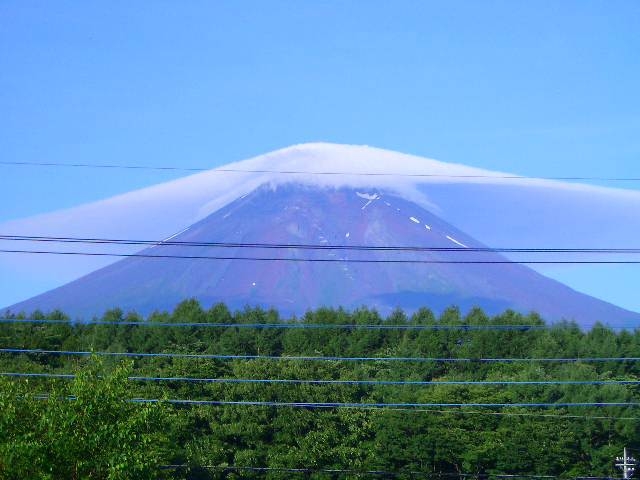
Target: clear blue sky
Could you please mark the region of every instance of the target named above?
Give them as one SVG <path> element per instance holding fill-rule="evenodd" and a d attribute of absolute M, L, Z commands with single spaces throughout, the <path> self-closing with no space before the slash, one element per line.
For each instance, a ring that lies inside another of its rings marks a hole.
<path fill-rule="evenodd" d="M 212 167 L 296 143 L 316 141 L 367 144 L 485 168 L 538 176 L 640 176 L 640 1 L 634 0 L 437 1 L 156 1 L 113 1 L 93 2 L 5 0 L 0 4 L 0 156 L 1 160 Z M 177 174 L 143 171 L 114 171 L 0 166 L 0 222 L 90 201 L 173 178 Z M 623 185 L 640 190 L 640 183 Z"/>
<path fill-rule="evenodd" d="M 373 1 L 188 1 L 93 2 L 6 0 L 0 4 L 0 157 L 5 160 L 203 166 L 214 166 L 296 143 L 318 140 L 371 145 L 525 175 L 640 176 L 640 1 L 623 1 Z M 167 173 L 52 170 L 1 167 L 2 200 L 0 221 L 76 204 L 167 179 Z"/>

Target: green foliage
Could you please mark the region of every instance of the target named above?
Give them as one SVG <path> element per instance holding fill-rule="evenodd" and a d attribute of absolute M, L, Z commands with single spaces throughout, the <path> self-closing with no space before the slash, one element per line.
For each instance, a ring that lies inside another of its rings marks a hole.
<path fill-rule="evenodd" d="M 389 471 L 401 478 L 438 474 L 509 475 L 613 476 L 612 460 L 624 447 L 640 447 L 640 422 L 633 407 L 537 409 L 533 408 L 327 409 L 238 405 L 194 406 L 130 402 L 134 398 L 245 401 L 379 403 L 436 403 L 639 402 L 640 389 L 633 385 L 388 385 L 192 382 L 179 381 L 149 382 L 127 380 L 127 376 L 184 377 L 216 379 L 381 380 L 436 381 L 637 380 L 640 373 L 637 362 L 560 363 L 410 362 L 373 362 L 266 360 L 211 360 L 190 358 L 144 357 L 124 366 L 109 356 L 100 361 L 64 356 L 0 354 L 1 372 L 79 373 L 75 380 L 33 378 L 28 381 L 0 378 L 0 478 L 158 478 L 163 474 L 172 478 L 292 478 L 295 473 L 280 469 L 302 469 L 299 478 L 331 478 L 327 470 L 347 470 L 339 478 L 365 478 L 364 471 Z M 0 324 L 0 346 L 57 350 L 201 353 L 236 355 L 471 358 L 640 357 L 640 332 L 615 332 L 600 325 L 586 333 L 570 322 L 542 329 L 475 329 L 470 327 L 503 325 L 545 326 L 537 315 L 523 315 L 509 311 L 492 319 L 476 308 L 465 315 L 453 307 L 437 318 L 425 308 L 408 317 L 398 310 L 385 320 L 372 310 L 318 309 L 297 320 L 282 320 L 275 311 L 248 308 L 232 314 L 223 304 L 204 310 L 195 300 L 186 301 L 172 313 L 155 313 L 146 320 L 114 309 L 103 316 L 108 325 L 62 324 Z M 355 328 L 241 328 L 241 324 L 269 324 L 294 321 L 307 325 L 349 325 Z M 398 329 L 362 329 L 355 326 L 383 324 L 469 327 L 420 330 Z M 230 324 L 224 327 L 153 326 L 184 322 Z M 50 317 L 38 312 L 38 318 L 66 318 L 60 311 Z M 124 326 L 112 323 L 125 319 L 139 324 Z M 174 469 L 159 469 L 160 464 L 182 466 Z M 253 471 L 242 468 L 265 467 L 271 470 Z"/>
<path fill-rule="evenodd" d="M 163 432 L 166 421 L 166 408 L 158 404 L 135 404 L 129 401 L 128 394 L 130 366 L 120 365 L 111 373 L 103 376 L 100 361 L 93 359 L 70 384 L 54 384 L 45 399 L 32 392 L 28 383 L 2 379 L 0 393 L 0 478 L 13 479 L 36 478 L 49 479 L 131 479 L 158 478 L 158 468 L 167 439 Z"/>

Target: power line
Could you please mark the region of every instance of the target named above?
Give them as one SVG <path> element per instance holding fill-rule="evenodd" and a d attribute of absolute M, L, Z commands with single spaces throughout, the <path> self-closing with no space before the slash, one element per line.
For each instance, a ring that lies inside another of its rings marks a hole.
<path fill-rule="evenodd" d="M 466 478 L 476 479 L 480 478 L 489 479 L 495 478 L 504 479 L 554 479 L 558 476 L 522 474 L 524 475 L 508 474 L 475 474 L 453 473 L 442 473 L 418 471 L 408 471 L 400 470 L 396 471 L 378 470 L 333 469 L 307 468 L 269 467 L 262 467 L 223 465 L 200 465 L 174 464 L 161 466 L 162 469 L 207 469 L 227 471 L 275 472 L 284 473 L 299 473 L 303 474 L 316 473 L 329 473 L 336 474 L 338 473 L 360 475 L 377 475 L 386 476 L 413 475 L 420 475 L 423 479 L 426 475 L 429 478 Z"/>
<path fill-rule="evenodd" d="M 538 325 L 416 325 L 406 324 L 402 325 L 394 324 L 322 324 L 291 322 L 285 323 L 236 323 L 180 322 L 132 321 L 105 321 L 91 320 L 86 322 L 66 320 L 32 319 L 0 318 L 0 324 L 40 324 L 67 325 L 75 327 L 106 326 L 168 327 L 219 328 L 273 329 L 329 329 L 352 330 L 387 330 L 434 331 L 441 330 L 445 331 L 454 330 L 476 331 L 489 330 L 523 331 L 552 329 L 554 326 Z M 613 327 L 614 329 L 623 327 Z"/>
<path fill-rule="evenodd" d="M 495 412 L 463 410 L 459 408 L 471 406 L 493 406 L 500 405 L 504 407 L 519 407 L 528 406 L 533 404 L 518 404 L 510 403 L 508 404 L 423 404 L 424 408 L 415 407 L 416 404 L 396 404 L 401 406 L 388 409 L 388 411 L 414 413 L 435 413 L 465 415 L 501 416 L 512 417 L 536 417 L 548 419 L 566 419 L 632 421 L 640 421 L 640 417 L 600 415 L 552 414 L 545 414 L 533 412 L 508 412 L 503 411 Z M 135 403 L 165 403 L 191 406 L 196 405 L 212 406 L 229 405 L 258 406 L 277 406 L 304 407 L 311 409 L 318 405 L 323 405 L 323 408 L 336 408 L 374 410 L 381 411 L 385 410 L 384 405 L 393 405 L 391 404 L 349 403 L 337 403 L 329 407 L 327 403 L 316 404 L 289 402 L 269 402 L 275 405 L 261 405 L 267 402 L 221 402 L 175 399 L 171 400 L 161 399 L 131 399 Z M 570 403 L 562 404 L 554 403 L 534 404 L 540 406 L 541 405 L 558 407 L 581 406 L 605 407 L 620 406 L 636 406 L 636 404 L 604 403 L 595 403 Z M 47 394 L 34 395 L 34 399 L 45 400 L 51 397 Z M 76 400 L 75 396 L 66 396 L 66 400 Z M 433 406 L 447 407 L 444 410 L 430 407 Z"/>
<path fill-rule="evenodd" d="M 486 403 L 470 402 L 466 403 L 448 402 L 425 403 L 417 402 L 303 402 L 296 402 L 249 400 L 201 400 L 185 399 L 131 398 L 128 402 L 143 404 L 165 404 L 181 406 L 246 406 L 269 407 L 283 407 L 313 409 L 332 409 L 343 408 L 366 409 L 386 409 L 390 410 L 399 409 L 430 408 L 464 408 L 468 407 L 483 408 L 584 408 L 640 407 L 640 402 L 524 402 L 504 403 L 496 402 Z M 32 395 L 34 399 L 47 400 L 51 396 L 47 394 Z M 71 401 L 77 400 L 77 396 L 66 396 L 61 398 Z"/>
<path fill-rule="evenodd" d="M 477 411 L 472 411 L 455 408 L 450 404 L 446 404 L 446 409 L 412 407 L 413 404 L 397 404 L 412 408 L 407 408 L 400 406 L 388 410 L 396 412 L 419 413 L 434 413 L 464 415 L 499 416 L 512 417 L 533 417 L 549 419 L 558 419 L 562 420 L 569 419 L 593 420 L 640 421 L 640 417 L 601 415 L 554 414 L 545 414 L 537 412 L 517 412 L 501 411 L 497 412 Z M 180 402 L 181 405 L 213 405 L 212 401 L 197 401 L 176 399 L 168 401 L 164 399 L 132 399 L 136 403 L 143 403 L 147 401 L 154 403 L 162 402 L 173 403 Z M 344 403 L 334 408 L 374 410 L 384 410 L 384 407 L 358 403 L 348 404 Z M 596 403 L 591 404 L 577 403 L 563 404 L 569 406 L 594 406 L 598 407 L 611 406 L 621 406 L 616 403 Z M 281 404 L 270 406 L 303 406 L 299 403 L 280 402 Z M 45 400 L 49 398 L 48 394 L 33 395 L 35 399 Z M 506 407 L 520 407 L 525 404 L 497 404 Z M 242 402 L 241 405 L 251 405 L 255 406 L 255 402 Z M 561 405 L 556 403 L 542 404 L 555 407 Z M 473 406 L 472 404 L 458 404 L 462 407 Z M 67 396 L 67 400 L 75 400 L 74 396 Z M 476 404 L 476 406 L 488 406 L 491 404 Z"/>
<path fill-rule="evenodd" d="M 320 258 L 272 257 L 254 257 L 222 256 L 194 255 L 189 256 L 181 255 L 158 254 L 154 255 L 150 254 L 134 253 L 129 254 L 121 253 L 89 252 L 10 249 L 0 249 L 0 253 L 41 254 L 75 256 L 119 257 L 178 259 L 205 260 L 271 261 L 303 262 L 324 263 L 371 263 L 394 264 L 595 264 L 640 264 L 640 260 L 513 260 L 424 260 L 416 259 L 412 260 L 392 259 L 354 259 Z"/>
<path fill-rule="evenodd" d="M 368 408 L 372 409 L 419 408 L 437 407 L 458 408 L 470 407 L 481 408 L 563 408 L 586 407 L 640 407 L 640 402 L 563 402 L 559 403 L 543 402 L 501 403 L 478 403 L 474 402 L 464 403 L 404 403 L 382 402 L 371 403 L 353 402 L 291 402 L 269 401 L 250 401 L 240 400 L 236 401 L 218 400 L 165 399 L 150 399 L 136 398 L 130 400 L 135 403 L 167 403 L 177 405 L 231 406 L 255 406 L 278 407 L 287 407 L 317 409 L 334 408 Z"/>
<path fill-rule="evenodd" d="M 640 417 L 603 416 L 599 415 L 547 414 L 527 412 L 494 412 L 478 411 L 458 410 L 446 409 L 448 410 L 426 409 L 406 409 L 398 408 L 393 411 L 404 411 L 412 413 L 440 413 L 445 414 L 468 415 L 494 416 L 517 417 L 536 417 L 550 419 L 576 419 L 589 420 L 640 421 Z"/>
<path fill-rule="evenodd" d="M 640 385 L 640 380 L 541 380 L 519 381 L 469 381 L 459 380 L 425 381 L 379 380 L 335 380 L 313 379 L 257 379 L 235 378 L 209 378 L 177 377 L 129 376 L 129 381 L 150 382 L 170 382 L 227 384 L 289 384 L 312 385 L 385 386 L 533 386 L 556 385 L 583 385 L 598 386 L 621 385 Z M 37 378 L 74 379 L 77 375 L 71 374 L 41 373 L 9 372 L 0 372 L 0 376 L 20 378 Z"/>
<path fill-rule="evenodd" d="M 640 248 L 535 248 L 531 247 L 509 248 L 469 247 L 440 247 L 404 246 L 347 245 L 303 244 L 244 242 L 206 242 L 162 240 L 121 239 L 82 237 L 33 236 L 27 235 L 0 235 L 0 240 L 7 241 L 19 241 L 59 243 L 101 244 L 118 245 L 163 246 L 234 248 L 271 249 L 324 250 L 373 251 L 425 252 L 506 253 L 593 253 L 616 254 L 635 254 L 640 253 Z"/>
<path fill-rule="evenodd" d="M 325 473 L 338 474 L 336 473 L 359 475 L 378 475 L 388 477 L 390 476 L 395 477 L 399 475 L 406 475 L 410 472 L 394 472 L 379 470 L 364 470 L 342 469 L 321 469 L 299 468 L 273 467 L 244 467 L 240 466 L 192 465 L 164 465 L 159 468 L 166 470 L 189 469 L 202 469 L 228 471 L 235 471 L 258 472 L 265 473 L 269 472 L 309 474 L 312 473 Z"/>
<path fill-rule="evenodd" d="M 154 166 L 115 164 L 68 163 L 60 162 L 37 162 L 15 161 L 0 161 L 0 165 L 10 166 L 53 167 L 112 169 L 172 171 L 199 172 L 207 171 L 211 173 L 238 173 L 298 175 L 337 176 L 360 176 L 417 178 L 482 179 L 517 180 L 533 179 L 540 180 L 571 181 L 605 181 L 628 182 L 640 181 L 640 177 L 609 177 L 587 176 L 551 176 L 537 177 L 513 175 L 467 174 L 458 174 L 402 173 L 376 172 L 319 171 L 287 170 L 216 168 L 165 166 Z"/>
<path fill-rule="evenodd" d="M 280 323 L 227 323 L 205 322 L 160 322 L 152 320 L 127 321 L 95 320 L 75 320 L 0 318 L 0 324 L 39 324 L 68 325 L 72 327 L 113 326 L 155 327 L 166 328 L 176 327 L 197 328 L 227 328 L 250 329 L 291 329 L 314 330 L 325 329 L 348 330 L 395 330 L 418 331 L 513 331 L 546 330 L 555 330 L 565 328 L 579 328 L 573 323 L 566 324 L 562 323 L 548 325 L 512 324 L 479 325 L 473 324 L 432 324 L 428 325 L 416 324 L 394 324 L 390 323 L 378 324 L 341 324 L 303 323 L 296 321 L 284 321 Z M 613 326 L 597 323 L 581 325 L 584 328 L 600 326 L 609 330 L 625 330 L 626 327 Z"/>
<path fill-rule="evenodd" d="M 0 353 L 15 354 L 30 354 L 72 356 L 105 356 L 142 358 L 146 357 L 169 358 L 188 358 L 218 360 L 264 360 L 287 361 L 344 361 L 359 362 L 376 361 L 399 362 L 424 362 L 447 363 L 518 363 L 522 362 L 557 363 L 576 363 L 583 362 L 587 363 L 610 362 L 635 362 L 640 361 L 640 357 L 587 357 L 557 358 L 453 358 L 431 357 L 351 357 L 329 356 L 286 356 L 264 355 L 236 355 L 214 354 L 174 353 L 165 352 L 153 353 L 131 352 L 81 351 L 32 349 L 20 348 L 0 348 Z"/>

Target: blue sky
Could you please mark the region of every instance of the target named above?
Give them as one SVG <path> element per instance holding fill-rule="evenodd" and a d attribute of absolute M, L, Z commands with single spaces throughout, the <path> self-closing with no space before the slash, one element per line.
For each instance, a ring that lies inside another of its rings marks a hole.
<path fill-rule="evenodd" d="M 459 163 L 527 175 L 640 177 L 640 1 L 601 1 L 366 1 L 293 1 L 85 2 L 6 0 L 0 3 L 0 154 L 3 161 L 104 163 L 212 167 L 297 143 L 312 141 L 367 144 Z M 83 203 L 177 177 L 175 173 L 0 166 L 0 222 Z M 615 185 L 640 190 L 640 182 Z"/>

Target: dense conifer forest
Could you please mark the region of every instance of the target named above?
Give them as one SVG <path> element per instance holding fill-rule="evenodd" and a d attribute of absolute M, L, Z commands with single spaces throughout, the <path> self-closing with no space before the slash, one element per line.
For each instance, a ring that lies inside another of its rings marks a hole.
<path fill-rule="evenodd" d="M 640 331 L 616 331 L 597 324 L 585 332 L 572 323 L 547 325 L 536 314 L 522 315 L 510 311 L 490 319 L 478 308 L 464 315 L 452 307 L 437 318 L 425 308 L 410 316 L 398 311 L 383 319 L 375 311 L 319 309 L 297 319 L 281 319 L 277 312 L 250 308 L 234 313 L 219 304 L 206 311 L 195 301 L 185 301 L 171 313 L 157 313 L 145 319 L 113 309 L 91 323 L 70 322 L 61 311 L 27 318 L 6 314 L 0 327 L 0 478 L 187 478 L 191 479 L 282 478 L 494 478 L 500 475 L 571 477 L 620 475 L 613 466 L 623 447 L 640 448 L 639 386 Z"/>

